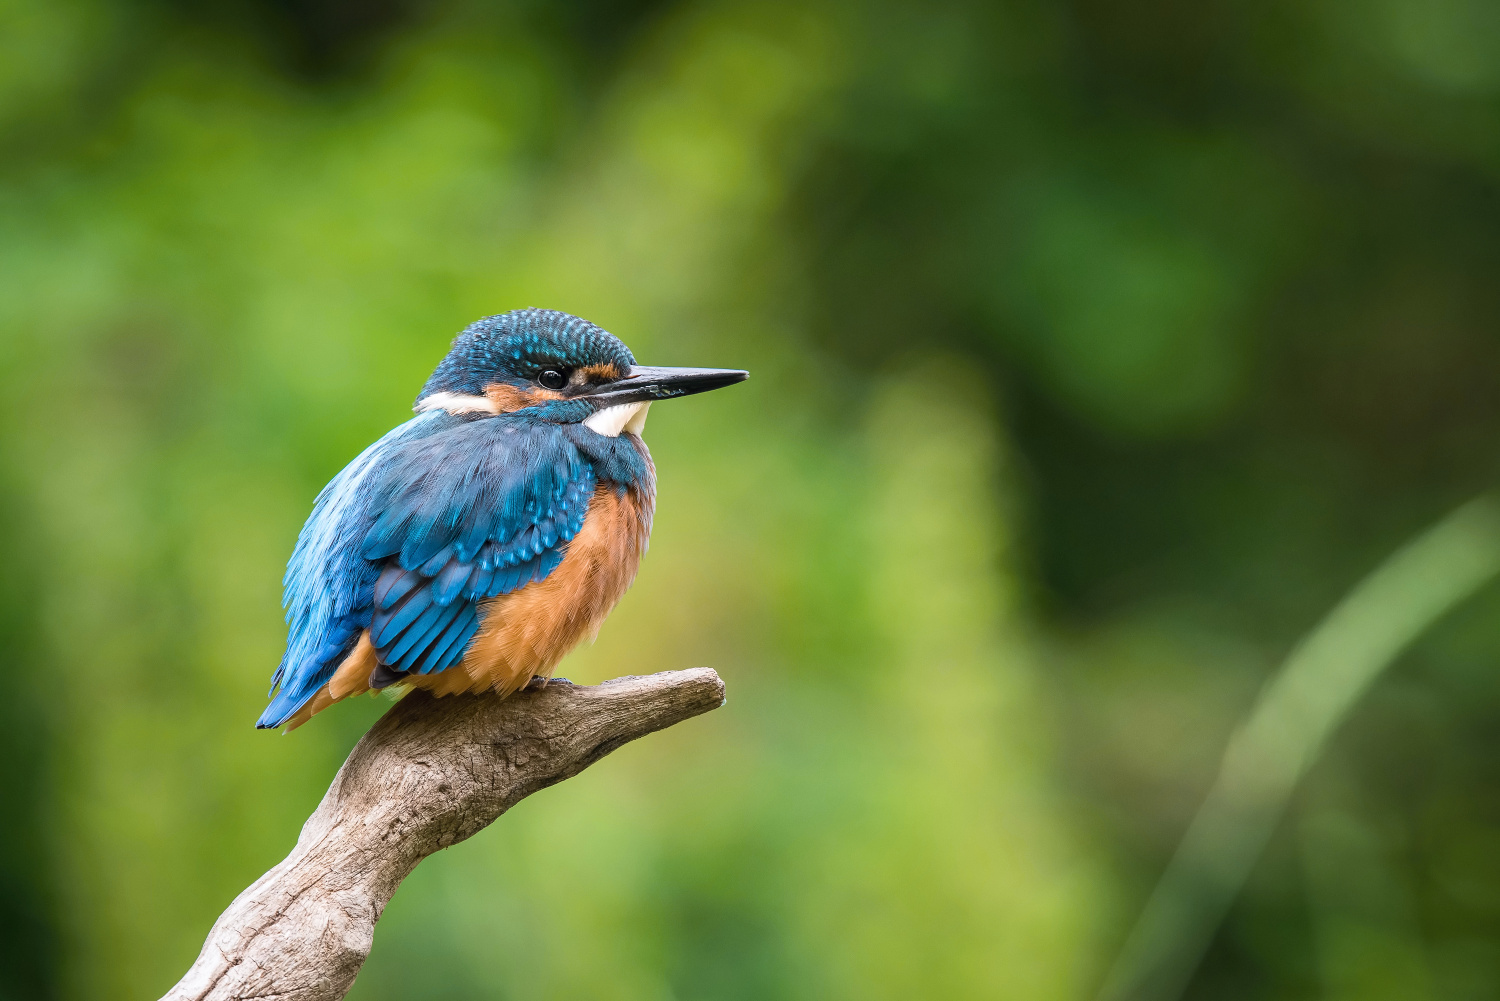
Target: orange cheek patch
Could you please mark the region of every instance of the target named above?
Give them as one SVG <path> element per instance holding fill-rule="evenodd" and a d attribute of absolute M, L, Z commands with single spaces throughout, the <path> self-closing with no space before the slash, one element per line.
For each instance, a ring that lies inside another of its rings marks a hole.
<path fill-rule="evenodd" d="M 523 388 L 511 385 L 498 383 L 485 386 L 485 396 L 495 408 L 497 413 L 510 413 L 542 403 L 565 398 L 562 393 L 538 388 Z"/>
<path fill-rule="evenodd" d="M 603 363 L 581 367 L 575 370 L 570 381 L 576 385 L 593 382 L 611 381 L 622 378 L 627 374 L 622 367 L 613 363 Z"/>

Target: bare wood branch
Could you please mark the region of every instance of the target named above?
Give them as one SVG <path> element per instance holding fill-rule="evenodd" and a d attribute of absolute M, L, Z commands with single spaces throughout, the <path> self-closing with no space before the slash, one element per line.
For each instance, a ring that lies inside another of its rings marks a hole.
<path fill-rule="evenodd" d="M 215 924 L 194 966 L 162 1001 L 226 1001 L 251 998 L 284 1001 L 333 1001 L 345 996 L 370 950 L 375 924 L 397 887 L 424 857 L 472 836 L 525 796 L 574 775 L 623 744 L 720 706 L 724 699 L 724 686 L 714 670 L 698 669 L 613 680 L 590 688 L 558 681 L 501 700 L 492 695 L 435 699 L 420 690 L 408 695 L 375 724 L 353 749 L 289 856 L 237 897 Z"/>

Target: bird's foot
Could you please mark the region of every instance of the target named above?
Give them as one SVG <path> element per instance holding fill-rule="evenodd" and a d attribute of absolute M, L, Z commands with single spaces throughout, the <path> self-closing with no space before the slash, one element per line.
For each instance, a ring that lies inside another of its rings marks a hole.
<path fill-rule="evenodd" d="M 399 683 L 403 681 L 409 677 L 410 672 L 395 670 L 382 663 L 377 663 L 373 670 L 367 683 L 372 690 L 380 690 Z"/>
<path fill-rule="evenodd" d="M 529 681 L 523 690 L 536 690 L 545 688 L 551 682 L 572 685 L 571 681 L 566 678 L 556 678 L 540 675 L 535 675 Z"/>

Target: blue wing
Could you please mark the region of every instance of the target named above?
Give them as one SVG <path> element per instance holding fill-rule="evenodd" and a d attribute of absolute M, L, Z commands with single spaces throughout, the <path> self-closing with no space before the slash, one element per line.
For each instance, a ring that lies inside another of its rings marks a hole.
<path fill-rule="evenodd" d="M 392 671 L 425 674 L 444 670 L 459 660 L 478 626 L 477 603 L 545 578 L 561 561 L 566 544 L 581 528 L 596 484 L 593 467 L 554 425 L 503 428 L 503 421 L 476 421 L 465 427 L 473 432 L 432 439 L 407 449 L 380 492 L 377 516 L 362 539 L 361 556 L 384 565 L 373 591 L 371 638 L 381 662 Z"/>
<path fill-rule="evenodd" d="M 287 651 L 272 681 L 273 699 L 256 725 L 265 728 L 280 726 L 328 680 L 368 627 L 381 664 L 390 672 L 433 673 L 458 663 L 479 625 L 478 603 L 546 577 L 561 561 L 568 541 L 581 529 L 596 482 L 594 467 L 556 425 L 516 423 L 502 418 L 471 420 L 432 410 L 390 432 L 348 466 L 321 492 L 288 566 L 284 591 L 290 632 Z"/>

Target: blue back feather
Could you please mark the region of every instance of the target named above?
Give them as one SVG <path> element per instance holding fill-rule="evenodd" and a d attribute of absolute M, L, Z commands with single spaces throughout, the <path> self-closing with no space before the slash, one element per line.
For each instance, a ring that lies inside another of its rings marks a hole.
<path fill-rule="evenodd" d="M 647 459 L 627 440 L 604 437 L 577 423 L 553 423 L 578 418 L 559 404 L 477 419 L 436 410 L 423 413 L 387 434 L 348 465 L 319 495 L 287 568 L 285 594 L 289 637 L 287 651 L 271 682 L 274 697 L 256 725 L 266 728 L 282 725 L 327 682 L 367 628 L 381 662 L 394 672 L 433 673 L 458 664 L 479 627 L 479 603 L 545 578 L 562 560 L 568 543 L 581 529 L 597 483 L 607 482 L 622 490 L 648 475 Z"/>

